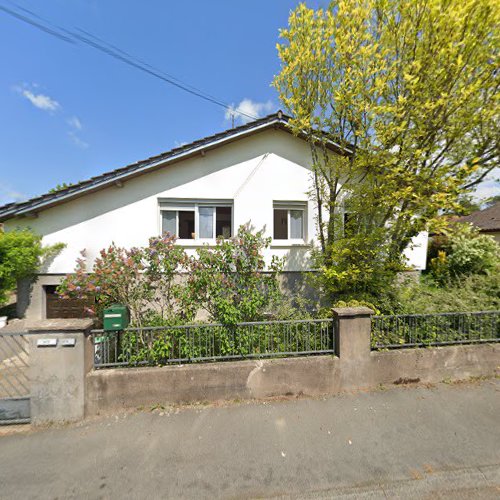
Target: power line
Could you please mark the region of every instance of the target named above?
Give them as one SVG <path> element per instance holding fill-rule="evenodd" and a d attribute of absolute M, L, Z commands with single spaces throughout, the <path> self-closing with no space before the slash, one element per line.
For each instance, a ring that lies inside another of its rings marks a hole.
<path fill-rule="evenodd" d="M 75 42 L 67 37 L 62 35 L 51 29 L 18 13 L 0 4 L 0 10 L 1 10 L 10 15 L 39 29 L 66 42 L 74 44 Z"/>
<path fill-rule="evenodd" d="M 1 4 L 0 9 L 7 14 L 67 43 L 75 44 L 79 42 L 91 47 L 119 61 L 176 87 L 184 91 L 221 107 L 231 112 L 234 125 L 234 114 L 236 113 L 251 119 L 257 119 L 257 117 L 241 111 L 236 111 L 233 107 L 211 95 L 170 75 L 142 60 L 92 34 L 82 29 L 76 28 L 77 31 L 72 31 L 53 23 L 33 12 L 13 2 L 8 2 L 14 5 L 17 9 L 22 11 L 32 17 L 19 13 Z"/>

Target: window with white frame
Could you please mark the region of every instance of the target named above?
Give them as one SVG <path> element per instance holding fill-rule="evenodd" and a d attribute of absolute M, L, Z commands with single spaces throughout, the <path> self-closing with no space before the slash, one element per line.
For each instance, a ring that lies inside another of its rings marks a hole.
<path fill-rule="evenodd" d="M 275 202 L 273 208 L 273 240 L 295 240 L 304 241 L 306 238 L 306 203 L 300 202 Z"/>
<path fill-rule="evenodd" d="M 161 222 L 161 230 L 162 234 L 169 233 L 176 236 L 180 240 L 214 240 L 218 237 L 229 238 L 233 235 L 232 218 L 232 202 L 224 201 L 177 201 L 160 202 Z"/>

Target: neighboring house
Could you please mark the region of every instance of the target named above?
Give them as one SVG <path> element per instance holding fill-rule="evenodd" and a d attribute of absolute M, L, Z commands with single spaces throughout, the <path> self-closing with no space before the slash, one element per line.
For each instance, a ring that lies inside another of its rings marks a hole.
<path fill-rule="evenodd" d="M 146 245 L 149 237 L 167 231 L 178 235 L 178 241 L 190 254 L 203 244 L 214 244 L 216 235 L 233 236 L 240 225 L 248 222 L 256 229 L 265 228 L 266 235 L 272 236 L 272 245 L 265 256 L 269 261 L 272 255 L 287 256 L 285 272 L 301 276 L 301 272 L 310 268 L 308 257 L 311 246 L 317 241 L 314 203 L 309 200 L 308 193 L 312 185 L 310 148 L 305 140 L 292 134 L 287 126 L 288 118 L 280 112 L 261 119 L 191 143 L 162 154 L 92 178 L 56 192 L 43 195 L 24 202 L 14 203 L 0 207 L 0 220 L 9 231 L 17 227 L 28 227 L 42 236 L 45 244 L 63 242 L 68 246 L 39 275 L 31 290 L 20 288 L 18 295 L 19 312 L 29 318 L 39 318 L 78 315 L 82 305 L 77 302 L 57 301 L 54 290 L 64 275 L 74 270 L 76 260 L 83 250 L 90 270 L 98 251 L 113 242 L 119 246 L 129 247 Z M 424 269 L 428 235 L 422 234 L 415 241 L 413 247 L 405 252 L 409 265 L 415 269 Z M 331 154 L 345 154 L 338 145 L 330 143 Z"/>
<path fill-rule="evenodd" d="M 469 215 L 461 217 L 457 220 L 460 222 L 465 222 L 470 223 L 477 227 L 481 233 L 493 235 L 498 243 L 500 243 L 500 201 L 486 209 L 474 212 Z"/>

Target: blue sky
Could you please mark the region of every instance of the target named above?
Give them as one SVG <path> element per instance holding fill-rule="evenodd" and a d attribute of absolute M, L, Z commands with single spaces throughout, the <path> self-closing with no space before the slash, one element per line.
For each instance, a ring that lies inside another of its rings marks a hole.
<path fill-rule="evenodd" d="M 0 58 L 3 64 L 0 76 L 0 204 L 42 193 L 62 182 L 74 182 L 170 149 L 184 142 L 188 142 L 230 127 L 224 109 L 183 92 L 86 46 L 67 44 L 7 15 L 0 11 Z M 81 28 L 236 107 L 241 104 L 252 114 L 264 115 L 279 109 L 277 94 L 269 85 L 279 69 L 276 47 L 279 28 L 286 26 L 289 13 L 299 2 L 288 0 L 254 0 L 247 2 L 224 0 L 172 2 L 158 1 L 137 2 L 82 0 L 18 0 L 18 4 L 68 29 Z"/>
<path fill-rule="evenodd" d="M 0 111 L 0 205 L 43 193 L 60 183 L 78 181 L 133 162 L 227 128 L 231 126 L 224 109 L 181 91 L 82 44 L 67 44 L 7 15 L 0 11 Z M 280 108 L 277 94 L 270 84 L 279 67 L 276 49 L 279 28 L 286 26 L 289 13 L 299 2 L 295 0 L 254 0 L 247 2 L 224 0 L 174 2 L 155 0 L 136 2 L 84 0 L 18 0 L 18 4 L 68 29 L 81 28 L 94 34 L 172 75 L 254 115 L 265 115 Z M 482 187 L 485 193 L 496 189 L 490 181 Z M 309 1 L 311 7 L 326 5 L 327 1 Z"/>

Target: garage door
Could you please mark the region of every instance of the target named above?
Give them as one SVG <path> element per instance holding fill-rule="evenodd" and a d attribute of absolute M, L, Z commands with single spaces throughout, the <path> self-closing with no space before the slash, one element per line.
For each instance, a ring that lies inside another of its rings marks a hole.
<path fill-rule="evenodd" d="M 78 299 L 61 299 L 56 292 L 57 286 L 48 285 L 50 286 L 44 286 L 46 295 L 46 319 L 63 318 L 82 318 L 90 316 L 84 309 L 90 305 L 89 301 Z"/>

